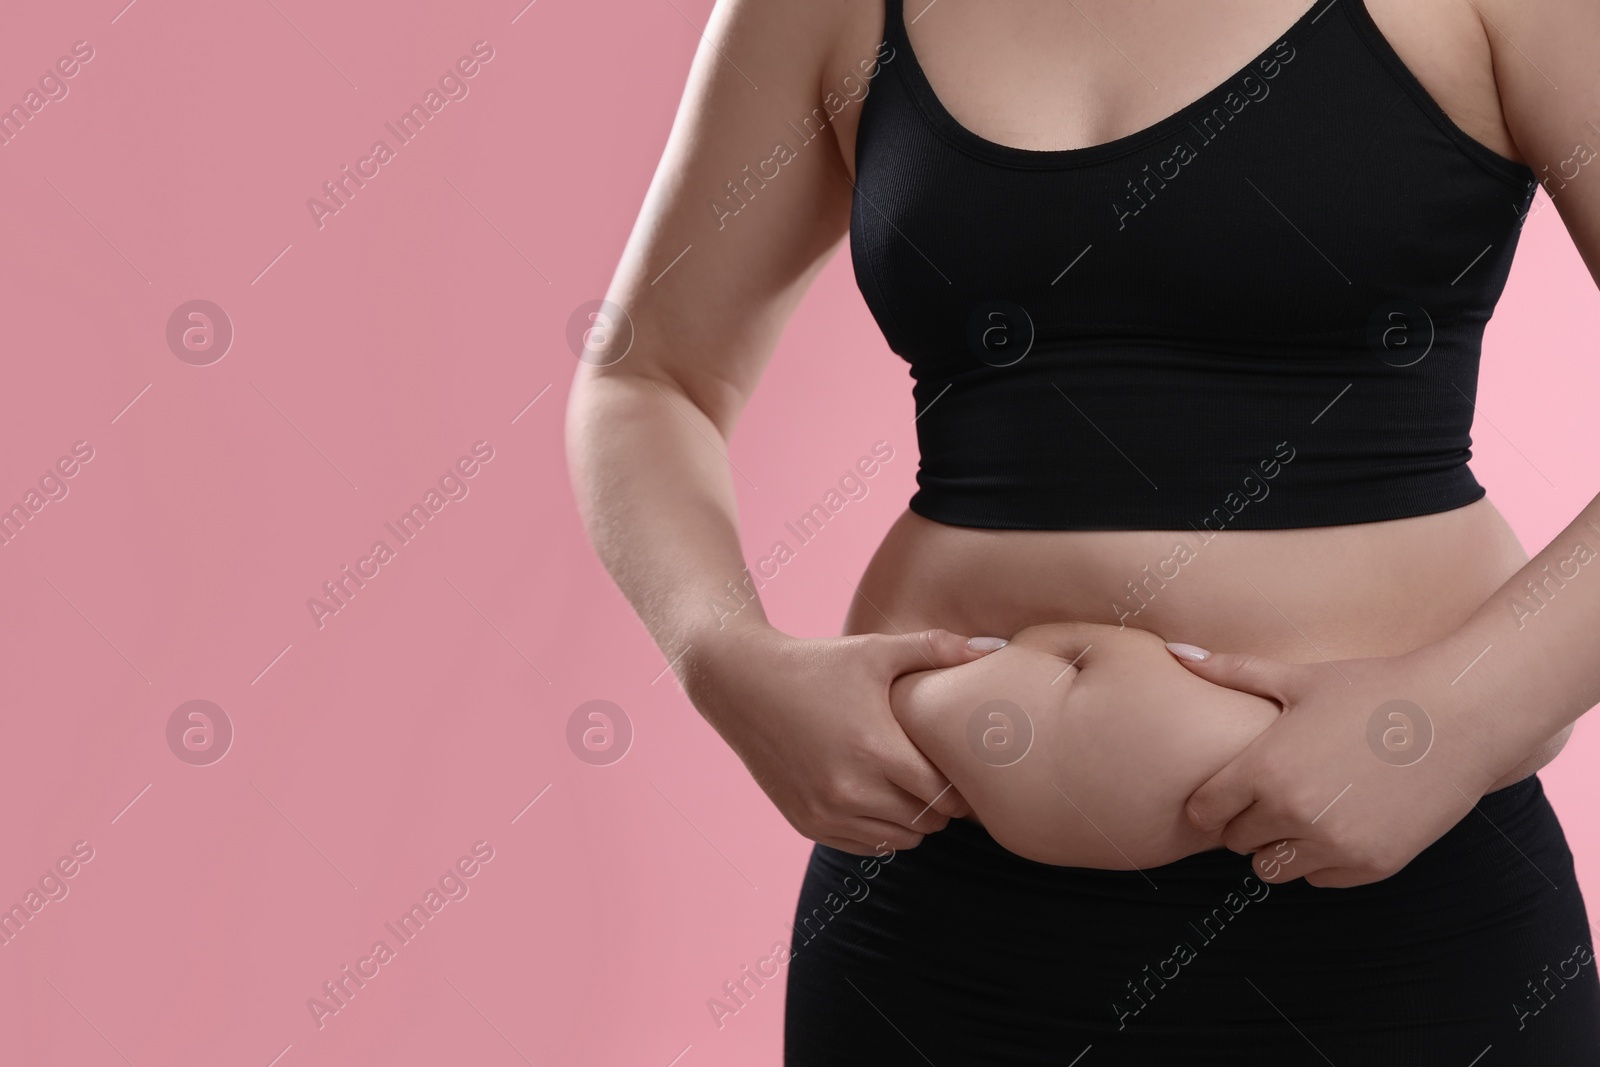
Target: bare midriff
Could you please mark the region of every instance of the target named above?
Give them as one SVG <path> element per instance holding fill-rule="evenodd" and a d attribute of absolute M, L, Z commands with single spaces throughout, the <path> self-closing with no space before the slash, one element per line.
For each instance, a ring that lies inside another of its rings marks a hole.
<path fill-rule="evenodd" d="M 1193 530 L 1085 531 L 1017 531 L 948 526 L 907 511 L 894 522 L 865 571 L 842 632 L 904 633 L 938 626 L 961 634 L 1010 638 L 1032 625 L 1089 623 L 1088 638 L 1133 648 L 1132 654 L 1107 658 L 1112 671 L 1188 672 L 1147 635 L 1221 652 L 1248 652 L 1298 664 L 1404 654 L 1450 634 L 1528 560 L 1523 547 L 1496 508 L 1485 498 L 1451 511 L 1382 522 L 1299 529 L 1218 531 L 1205 537 Z M 1569 726 L 1494 784 L 1496 789 L 1531 774 L 1555 757 L 1570 734 Z M 1139 789 L 1140 768 L 1131 767 L 1116 789 Z M 1101 678 L 1095 692 L 1115 692 L 1115 675 Z M 1216 768 L 1195 768 L 1196 785 Z M 1186 708 L 1160 712 L 1178 719 Z M 957 770 L 940 767 L 956 782 Z"/>

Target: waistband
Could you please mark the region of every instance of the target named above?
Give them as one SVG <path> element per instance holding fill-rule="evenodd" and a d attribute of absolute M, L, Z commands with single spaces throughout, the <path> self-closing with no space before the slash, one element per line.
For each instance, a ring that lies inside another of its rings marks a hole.
<path fill-rule="evenodd" d="M 1167 883 L 1234 881 L 1254 875 L 1253 856 L 1237 854 L 1225 848 L 1207 850 L 1161 866 L 1139 870 L 1109 870 L 1050 865 L 1019 856 L 1000 845 L 980 824 L 967 819 L 952 819 L 945 829 L 925 840 L 920 848 L 945 835 L 950 836 L 939 844 L 981 855 L 984 868 L 995 875 L 1081 887 L 1101 884 L 1109 892 Z M 1513 843 L 1528 833 L 1529 820 L 1550 812 L 1541 779 L 1535 774 L 1482 796 L 1469 813 L 1407 865 L 1408 880 L 1421 879 L 1454 866 L 1454 862 L 1484 846 L 1511 839 Z"/>

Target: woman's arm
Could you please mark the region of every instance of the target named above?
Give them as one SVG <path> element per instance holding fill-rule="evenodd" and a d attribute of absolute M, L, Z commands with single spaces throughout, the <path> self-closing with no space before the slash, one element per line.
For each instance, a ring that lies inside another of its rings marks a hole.
<path fill-rule="evenodd" d="M 1443 671 L 1464 672 L 1451 688 L 1488 729 L 1508 729 L 1496 744 L 1508 753 L 1524 753 L 1575 721 L 1600 701 L 1600 566 L 1593 562 L 1600 549 L 1600 496 L 1596 496 L 1563 531 L 1480 607 L 1437 651 Z M 1600 7 L 1591 0 L 1489 0 L 1482 5 L 1506 125 L 1543 185 L 1596 284 L 1600 286 L 1600 63 Z M 1584 435 L 1590 426 L 1573 427 Z"/>
<path fill-rule="evenodd" d="M 730 618 L 709 608 L 744 576 L 727 442 L 791 313 L 848 228 L 849 188 L 830 130 L 762 185 L 758 166 L 789 133 L 785 118 L 810 110 L 829 48 L 828 5 L 787 5 L 748 0 L 722 0 L 714 7 L 666 145 L 605 297 L 628 316 L 602 331 L 576 369 L 567 410 L 568 457 L 578 505 L 594 546 L 668 659 L 767 623 L 759 600 Z M 750 201 L 731 218 L 719 213 L 738 205 L 729 181 Z M 683 665 L 691 673 L 699 659 L 693 652 Z"/>
<path fill-rule="evenodd" d="M 605 298 L 626 313 L 607 317 L 576 370 L 566 414 L 569 466 L 580 512 L 596 551 L 679 676 L 694 704 L 732 747 L 793 826 L 814 840 L 868 855 L 881 843 L 904 849 L 966 808 L 962 799 L 907 740 L 887 708 L 887 688 L 895 673 L 919 666 L 947 666 L 977 658 L 959 637 L 940 631 L 895 638 L 873 635 L 801 642 L 772 628 L 753 589 L 742 590 L 749 604 L 735 614 L 716 607 L 744 577 L 728 439 L 794 307 L 848 229 L 851 187 L 831 124 L 810 123 L 814 139 L 799 143 L 791 125 L 823 111 L 823 79 L 838 77 L 835 55 L 852 6 L 845 0 L 790 4 L 759 0 L 719 0 L 703 35 L 671 133 Z M 875 41 L 850 62 L 858 80 L 876 56 Z M 780 142 L 793 151 L 774 164 Z"/>
<path fill-rule="evenodd" d="M 1303 877 L 1315 885 L 1350 886 L 1387 878 L 1472 810 L 1477 799 L 1534 751 L 1600 700 L 1600 499 L 1596 496 L 1560 534 L 1449 636 L 1403 657 L 1297 665 L 1232 654 L 1185 660 L 1187 667 L 1215 682 L 1277 699 L 1286 711 L 1248 750 L 1194 793 L 1188 808 L 1197 828 L 1220 832 L 1231 849 L 1258 852 L 1284 840 L 1297 859 L 1281 868 L 1281 879 Z M 1502 112 L 1518 148 L 1542 181 L 1596 283 L 1600 285 L 1600 123 L 1600 5 L 1591 0 L 1476 0 L 1491 47 Z M 1387 723 L 1406 741 L 1399 752 L 1386 749 Z"/>
<path fill-rule="evenodd" d="M 1445 661 L 1467 664 L 1483 653 L 1455 687 L 1488 719 L 1513 728 L 1504 743 L 1513 751 L 1529 749 L 1573 722 L 1600 701 L 1600 565 L 1590 565 L 1600 551 L 1600 496 L 1596 496 L 1562 532 L 1494 595 L 1443 646 Z M 1600 286 L 1600 62 L 1600 7 L 1591 0 L 1495 0 L 1484 4 L 1503 112 L 1518 146 L 1535 169 L 1596 284 Z"/>
<path fill-rule="evenodd" d="M 1600 550 L 1600 499 L 1597 495 L 1554 540 L 1480 608 L 1447 644 L 1446 658 L 1466 664 L 1485 652 L 1460 681 L 1473 703 L 1494 720 L 1509 722 L 1517 730 L 1508 744 L 1514 749 L 1531 747 L 1570 724 L 1600 700 L 1600 567 L 1587 565 Z M 1594 60 L 1600 45 L 1600 7 L 1590 0 L 1494 0 L 1484 6 L 1505 119 L 1517 143 L 1537 172 L 1595 282 L 1600 286 L 1600 64 Z"/>

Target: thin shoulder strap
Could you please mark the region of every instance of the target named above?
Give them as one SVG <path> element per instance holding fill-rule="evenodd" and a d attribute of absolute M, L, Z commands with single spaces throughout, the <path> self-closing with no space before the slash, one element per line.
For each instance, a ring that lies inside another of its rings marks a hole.
<path fill-rule="evenodd" d="M 891 42 L 904 40 L 903 0 L 885 0 L 884 39 Z"/>

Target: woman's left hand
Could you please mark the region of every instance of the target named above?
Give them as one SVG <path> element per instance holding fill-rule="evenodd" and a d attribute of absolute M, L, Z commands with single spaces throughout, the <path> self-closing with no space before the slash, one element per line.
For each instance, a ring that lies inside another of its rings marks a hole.
<path fill-rule="evenodd" d="M 1315 886 L 1350 887 L 1392 876 L 1469 813 L 1492 784 L 1527 755 L 1504 725 L 1470 706 L 1465 688 L 1455 689 L 1449 671 L 1458 666 L 1421 652 L 1395 657 L 1293 664 L 1253 655 L 1208 652 L 1181 644 L 1168 647 L 1194 673 L 1218 685 L 1267 697 L 1282 705 L 1283 714 L 1230 763 L 1194 792 L 1187 805 L 1190 821 L 1237 853 L 1254 853 L 1253 865 L 1265 881 L 1280 882 L 1302 877 Z"/>

